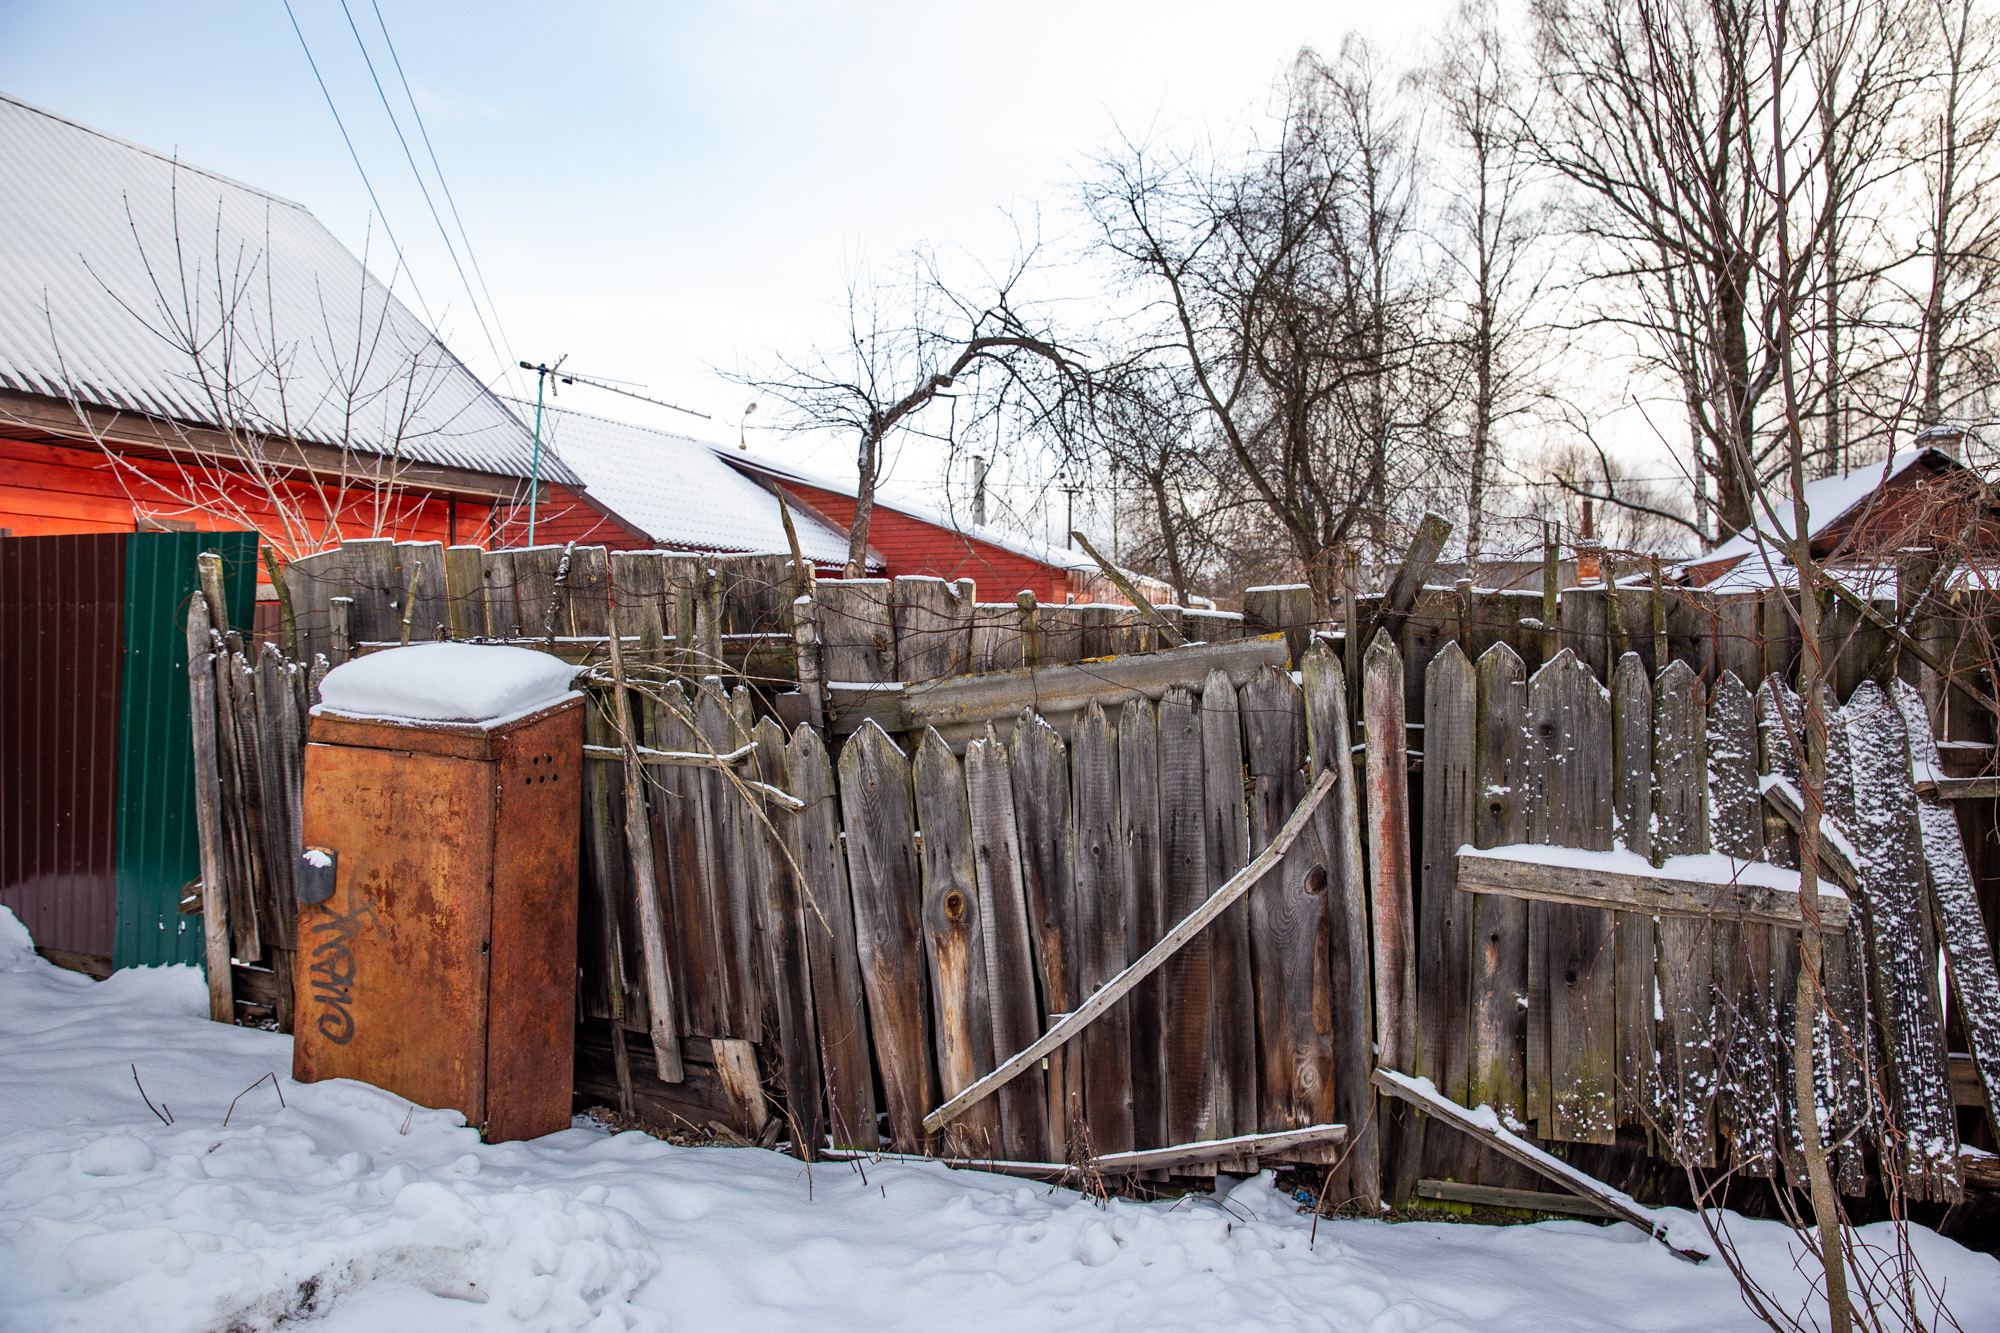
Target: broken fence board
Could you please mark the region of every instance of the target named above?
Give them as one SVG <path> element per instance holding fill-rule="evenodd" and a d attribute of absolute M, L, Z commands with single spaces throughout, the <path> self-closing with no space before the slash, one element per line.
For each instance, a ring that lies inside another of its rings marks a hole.
<path fill-rule="evenodd" d="M 1256 1004 L 1251 973 L 1248 903 L 1240 901 L 1221 914 L 1211 931 L 1212 1000 L 1215 1010 L 1211 1055 L 1219 1082 L 1217 1138 L 1234 1137 L 1258 1128 Z M 1216 668 L 1204 680 L 1201 702 L 1206 868 L 1206 892 L 1211 894 L 1246 864 L 1250 856 L 1242 745 L 1243 727 L 1236 690 L 1226 673 Z M 1221 1169 L 1247 1174 L 1255 1170 L 1255 1162 L 1224 1163 Z"/>
<path fill-rule="evenodd" d="M 1504 1128 L 1495 1117 L 1464 1108 L 1439 1095 L 1427 1081 L 1379 1068 L 1373 1076 L 1377 1087 L 1450 1124 L 1577 1195 L 1595 1201 L 1620 1218 L 1640 1228 L 1684 1260 L 1698 1264 L 1709 1257 L 1703 1252 L 1674 1247 L 1667 1238 L 1667 1226 L 1658 1216 L 1629 1197 L 1538 1148 Z"/>

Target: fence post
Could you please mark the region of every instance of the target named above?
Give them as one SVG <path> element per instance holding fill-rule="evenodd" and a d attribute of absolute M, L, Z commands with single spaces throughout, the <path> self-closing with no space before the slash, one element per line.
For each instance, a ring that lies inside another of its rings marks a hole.
<path fill-rule="evenodd" d="M 1417 1051 L 1417 1020 L 1403 664 L 1400 652 L 1385 632 L 1378 631 L 1365 655 L 1363 692 L 1368 796 L 1367 828 L 1371 886 L 1375 1024 L 1379 1066 L 1409 1074 Z M 1414 1114 L 1396 1107 L 1385 1120 L 1385 1196 L 1399 1207 L 1411 1198 L 1420 1166 L 1422 1141 Z"/>
<path fill-rule="evenodd" d="M 217 724 L 210 614 L 205 593 L 191 598 L 186 629 L 192 729 L 195 809 L 199 843 L 205 960 L 212 1021 L 227 1023 L 235 1021 L 227 901 L 223 867 L 221 805 L 217 764 Z"/>

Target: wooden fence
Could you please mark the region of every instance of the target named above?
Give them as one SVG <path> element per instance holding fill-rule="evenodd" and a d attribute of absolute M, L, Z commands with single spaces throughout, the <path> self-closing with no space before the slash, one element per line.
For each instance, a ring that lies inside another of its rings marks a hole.
<path fill-rule="evenodd" d="M 431 616 L 450 634 L 524 640 L 592 662 L 617 624 L 629 690 L 593 676 L 582 828 L 578 1094 L 654 1124 L 722 1128 L 745 1139 L 996 1159 L 1033 1172 L 1080 1165 L 1197 1175 L 1279 1161 L 1315 1163 L 1335 1199 L 1407 1198 L 1420 1175 L 1508 1186 L 1519 1174 L 1468 1142 L 1376 1105 L 1372 1069 L 1423 1075 L 1462 1106 L 1485 1104 L 1546 1143 L 1796 1176 L 1788 1017 L 1797 965 L 1798 702 L 1774 676 L 1752 693 L 1718 637 L 1596 634 L 1581 598 L 1552 627 L 1515 595 L 1428 591 L 1366 651 L 1297 617 L 1298 589 L 1263 590 L 1240 623 L 1180 613 L 1212 641 L 1159 652 L 1154 629 L 1091 609 L 985 604 L 939 580 L 824 582 L 801 604 L 776 556 L 740 564 L 655 553 L 474 552 L 355 543 L 287 579 L 295 641 L 310 660 L 397 642 Z M 1953 1198 L 1960 1185 L 1957 1109 L 1967 1085 L 1988 1105 L 2000 1070 L 2000 986 L 1957 826 L 1921 692 L 1861 681 L 1837 714 L 1828 781 L 1826 1099 L 1843 1189 L 1888 1170 L 1916 1198 Z M 237 960 L 287 967 L 280 842 L 296 847 L 296 727 L 313 679 L 275 653 L 238 656 L 203 630 L 190 650 L 214 687 L 215 871 Z M 1321 778 L 1332 784 L 1275 868 L 1056 1051 L 931 1133 L 923 1121 L 1077 1012 L 1267 848 Z M 778 645 L 791 674 L 714 673 L 733 634 Z M 1970 1060 L 1955 1098 L 1937 966 L 1941 949 Z M 787 716 L 778 686 L 817 683 L 825 713 Z M 445 600 L 431 601 L 430 556 L 440 557 Z M 635 828 L 626 782 L 644 772 Z"/>

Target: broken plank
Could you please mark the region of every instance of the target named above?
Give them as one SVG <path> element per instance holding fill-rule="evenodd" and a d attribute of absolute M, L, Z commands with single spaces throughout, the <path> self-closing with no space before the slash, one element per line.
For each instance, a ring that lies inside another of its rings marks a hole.
<path fill-rule="evenodd" d="M 1152 1170 L 1164 1170 L 1201 1163 L 1222 1162 L 1269 1157 L 1291 1157 L 1295 1149 L 1343 1143 L 1348 1129 L 1339 1123 L 1325 1123 L 1281 1131 L 1245 1134 L 1221 1139 L 1101 1155 L 1091 1158 L 1091 1167 L 1102 1174 L 1124 1174 Z"/>
<path fill-rule="evenodd" d="M 1652 914 L 1762 922 L 1795 928 L 1800 924 L 1796 872 L 1761 862 L 1736 862 L 1717 855 L 1672 859 L 1657 872 L 1627 852 L 1579 854 L 1577 849 L 1564 849 L 1553 858 L 1537 844 L 1487 849 L 1459 848 L 1459 886 L 1468 892 Z M 1832 932 L 1847 928 L 1849 901 L 1821 890 L 1822 927 Z M 1691 872 L 1712 868 L 1713 873 L 1697 880 Z"/>
<path fill-rule="evenodd" d="M 1577 1195 L 1594 1201 L 1622 1220 L 1639 1227 L 1679 1257 L 1691 1263 L 1702 1263 L 1708 1256 L 1700 1251 L 1677 1248 L 1667 1238 L 1667 1226 L 1659 1215 L 1637 1203 L 1632 1198 L 1538 1148 L 1506 1129 L 1489 1110 L 1473 1111 L 1443 1097 L 1426 1081 L 1388 1070 L 1378 1069 L 1373 1076 L 1377 1087 L 1450 1124 Z"/>

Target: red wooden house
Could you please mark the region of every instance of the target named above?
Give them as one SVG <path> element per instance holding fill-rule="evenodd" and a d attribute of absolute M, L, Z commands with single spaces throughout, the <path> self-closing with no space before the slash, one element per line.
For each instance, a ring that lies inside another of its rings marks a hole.
<path fill-rule="evenodd" d="M 481 543 L 503 536 L 514 502 L 526 499 L 533 444 L 527 427 L 302 206 L 0 95 L 0 229 L 7 255 L 0 267 L 0 531 L 18 536 L 159 529 L 254 530 L 286 556 L 357 536 Z M 581 485 L 558 458 L 546 458 L 540 474 L 553 487 Z"/>
<path fill-rule="evenodd" d="M 1059 604 L 1070 602 L 1122 603 L 1126 600 L 1102 574 L 1094 560 L 1078 551 L 1056 547 L 989 525 L 977 525 L 910 496 L 877 490 L 869 527 L 870 550 L 879 554 L 887 575 L 929 575 L 947 579 L 972 578 L 985 601 L 1010 600 L 1018 591 L 1031 591 L 1040 602 Z M 778 487 L 793 503 L 842 535 L 841 560 L 845 558 L 845 537 L 857 507 L 855 482 L 815 473 L 741 450 L 715 447 L 715 453 L 738 471 Z M 1172 602 L 1172 590 L 1164 582 L 1139 575 L 1130 575 L 1143 593 L 1155 601 Z"/>

